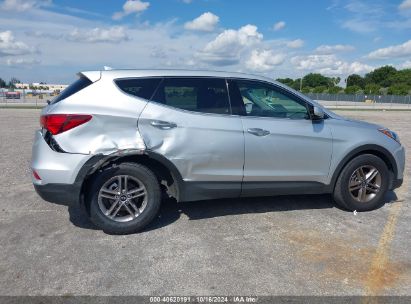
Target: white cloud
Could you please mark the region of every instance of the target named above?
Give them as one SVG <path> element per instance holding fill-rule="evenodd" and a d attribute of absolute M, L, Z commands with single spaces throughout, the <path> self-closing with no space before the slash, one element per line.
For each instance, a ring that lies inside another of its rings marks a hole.
<path fill-rule="evenodd" d="M 285 28 L 286 24 L 284 21 L 280 21 L 278 22 L 273 25 L 273 29 L 274 31 L 278 31 L 284 28 Z"/>
<path fill-rule="evenodd" d="M 41 63 L 41 61 L 37 59 L 33 58 L 18 58 L 14 59 L 7 59 L 6 63 L 7 63 L 8 66 L 29 66 Z"/>
<path fill-rule="evenodd" d="M 249 59 L 244 63 L 249 70 L 261 72 L 265 72 L 271 70 L 276 66 L 281 64 L 285 61 L 286 55 L 281 53 L 276 53 L 271 50 L 253 50 Z"/>
<path fill-rule="evenodd" d="M 241 52 L 246 48 L 258 43 L 263 39 L 263 35 L 258 32 L 258 28 L 254 25 L 248 24 L 237 30 L 229 29 L 224 31 L 205 46 L 204 50 L 197 53 L 197 57 L 201 60 L 211 64 L 224 65 L 229 65 L 237 63 L 240 59 Z"/>
<path fill-rule="evenodd" d="M 401 69 L 411 69 L 411 60 L 408 60 L 406 61 L 399 66 Z"/>
<path fill-rule="evenodd" d="M 96 28 L 89 30 L 84 30 L 75 29 L 68 35 L 68 39 L 70 40 L 82 42 L 89 42 L 93 43 L 100 42 L 106 42 L 115 43 L 127 40 L 128 38 L 124 27 L 120 26 L 112 26 L 114 27 L 104 29 L 102 28 Z"/>
<path fill-rule="evenodd" d="M 363 34 L 368 33 L 374 32 L 378 27 L 376 23 L 376 22 L 371 19 L 365 20 L 363 20 L 359 18 L 354 18 L 356 19 L 351 19 L 344 22 L 342 25 L 343 28 L 351 30 L 351 31 Z"/>
<path fill-rule="evenodd" d="M 306 71 L 307 72 L 316 72 L 321 73 L 327 75 L 346 75 L 354 73 L 359 74 L 363 74 L 372 70 L 373 70 L 373 67 L 359 62 L 354 62 L 350 63 L 339 59 L 334 55 L 309 55 L 307 56 L 297 56 L 292 58 L 291 61 L 296 67 L 297 69 Z"/>
<path fill-rule="evenodd" d="M 379 49 L 376 50 L 370 53 L 369 53 L 367 57 L 371 59 L 387 59 L 396 57 L 400 57 L 411 56 L 411 40 L 408 40 L 408 41 L 402 44 Z"/>
<path fill-rule="evenodd" d="M 50 0 L 3 0 L 5 1 L 0 4 L 0 8 L 1 10 L 10 11 L 14 11 L 21 12 L 33 9 L 34 8 L 39 8 L 39 7 L 51 5 L 52 1 Z"/>
<path fill-rule="evenodd" d="M 404 10 L 411 9 L 411 0 L 405 0 L 399 5 L 399 9 L 401 10 Z"/>
<path fill-rule="evenodd" d="M 21 55 L 28 54 L 34 52 L 34 49 L 29 47 L 28 45 L 23 42 L 19 41 L 16 41 L 11 31 L 3 31 L 5 32 L 0 32 L 0 56 Z"/>
<path fill-rule="evenodd" d="M 210 32 L 214 30 L 219 21 L 219 17 L 210 12 L 205 12 L 207 13 L 204 13 L 200 16 L 189 22 L 185 23 L 184 28 L 188 30 L 203 31 L 205 31 Z"/>
<path fill-rule="evenodd" d="M 304 43 L 305 42 L 301 39 L 295 39 L 297 40 L 293 40 L 286 42 L 286 46 L 289 48 L 296 49 L 303 47 Z"/>
<path fill-rule="evenodd" d="M 192 0 L 182 0 L 182 2 L 188 4 L 192 3 Z"/>
<path fill-rule="evenodd" d="M 315 49 L 315 52 L 318 54 L 330 55 L 339 52 L 347 52 L 354 51 L 355 49 L 353 46 L 349 45 L 344 45 L 338 44 L 336 45 L 321 45 Z"/>
<path fill-rule="evenodd" d="M 150 2 L 144 2 L 140 0 L 128 0 L 124 3 L 123 8 L 122 12 L 117 12 L 113 14 L 112 19 L 117 20 L 121 19 L 126 16 L 134 13 L 137 14 L 145 10 L 150 6 Z"/>

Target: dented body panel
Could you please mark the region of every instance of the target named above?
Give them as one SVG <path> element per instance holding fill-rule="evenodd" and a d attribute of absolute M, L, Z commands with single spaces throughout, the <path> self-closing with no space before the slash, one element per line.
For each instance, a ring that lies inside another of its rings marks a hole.
<path fill-rule="evenodd" d="M 81 114 L 90 113 L 94 116 L 88 123 L 63 133 L 56 135 L 55 139 L 63 150 L 70 153 L 91 154 L 102 154 L 106 155 L 121 150 L 131 149 L 144 150 L 144 143 L 137 128 L 138 117 L 147 103 L 147 100 L 137 98 L 131 98 L 119 90 L 111 78 L 105 78 L 103 77 L 88 87 L 60 102 L 48 106 L 43 109 L 42 115 L 51 114 L 62 114 L 66 113 L 75 114 Z"/>
<path fill-rule="evenodd" d="M 151 101 L 144 110 L 139 120 L 138 126 L 147 148 L 166 157 L 178 168 L 182 177 L 185 181 L 222 181 L 241 182 L 243 177 L 244 151 L 244 135 L 241 120 L 239 116 L 207 114 L 196 113 L 172 108 Z M 166 130 L 152 126 L 157 121 L 165 121 L 173 123 L 175 127 Z"/>

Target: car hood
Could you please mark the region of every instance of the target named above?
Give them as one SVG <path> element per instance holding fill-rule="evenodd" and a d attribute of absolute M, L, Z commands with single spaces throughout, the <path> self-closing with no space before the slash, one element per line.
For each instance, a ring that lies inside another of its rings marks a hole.
<path fill-rule="evenodd" d="M 330 111 L 327 111 L 327 115 L 330 112 L 333 114 L 329 116 L 331 117 L 331 118 L 345 121 L 349 123 L 358 127 L 373 129 L 379 129 L 384 127 L 382 126 L 377 124 L 371 123 L 365 121 L 357 120 L 345 117 L 334 113 Z"/>

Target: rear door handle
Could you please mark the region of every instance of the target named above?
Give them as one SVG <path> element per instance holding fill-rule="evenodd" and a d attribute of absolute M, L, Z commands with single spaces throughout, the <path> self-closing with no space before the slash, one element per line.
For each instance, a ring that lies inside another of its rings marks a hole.
<path fill-rule="evenodd" d="M 155 127 L 162 130 L 169 130 L 177 127 L 177 125 L 175 123 L 171 122 L 155 120 L 152 120 L 150 124 L 154 127 Z"/>
<path fill-rule="evenodd" d="M 266 136 L 270 134 L 271 133 L 267 130 L 266 130 L 259 128 L 249 128 L 247 131 L 247 132 L 256 136 Z"/>

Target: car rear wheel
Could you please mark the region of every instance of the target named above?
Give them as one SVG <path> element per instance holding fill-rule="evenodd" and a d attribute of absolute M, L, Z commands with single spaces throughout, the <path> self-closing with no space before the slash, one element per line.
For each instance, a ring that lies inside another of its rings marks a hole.
<path fill-rule="evenodd" d="M 104 170 L 96 177 L 92 185 L 90 199 L 90 215 L 92 222 L 104 231 L 108 233 L 117 234 L 127 234 L 136 232 L 142 229 L 151 222 L 158 212 L 161 202 L 161 194 L 159 185 L 155 175 L 147 168 L 138 164 L 128 163 L 124 163 Z"/>
<path fill-rule="evenodd" d="M 384 161 L 375 155 L 365 154 L 354 158 L 343 169 L 337 181 L 334 192 L 334 198 L 337 204 L 346 209 L 353 211 L 366 211 L 375 209 L 383 205 L 384 201 L 384 197 L 388 189 L 389 179 L 389 171 Z"/>

